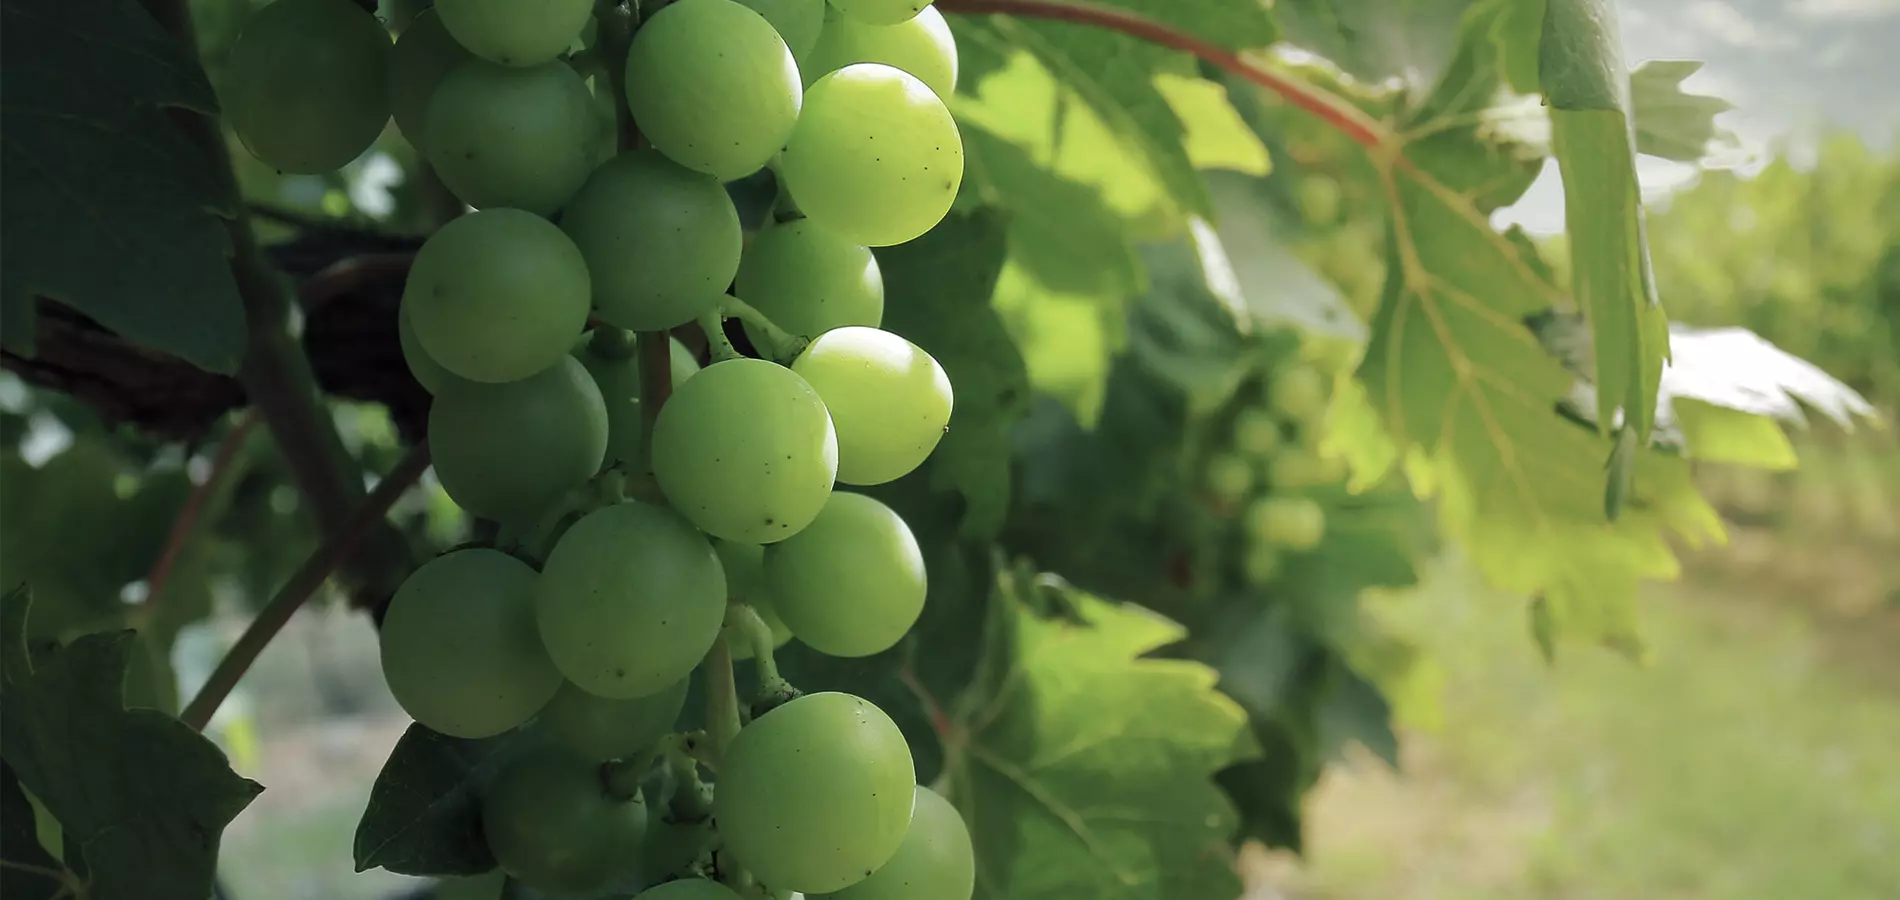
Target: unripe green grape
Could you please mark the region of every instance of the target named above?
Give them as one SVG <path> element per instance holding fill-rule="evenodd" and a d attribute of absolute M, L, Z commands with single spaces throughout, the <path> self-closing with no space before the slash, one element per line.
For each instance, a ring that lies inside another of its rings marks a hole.
<path fill-rule="evenodd" d="M 892 25 L 909 20 L 928 6 L 929 0 L 831 0 L 832 5 L 842 14 L 872 25 Z"/>
<path fill-rule="evenodd" d="M 910 824 L 915 793 L 915 774 L 911 753 L 900 730 L 883 711 L 862 698 L 842 693 L 818 693 L 797 698 L 753 720 L 730 744 L 720 769 L 713 812 L 728 853 L 766 885 L 809 893 L 837 890 L 862 880 L 894 857 Z"/>
<path fill-rule="evenodd" d="M 609 436 L 603 466 L 617 462 L 638 463 L 640 439 L 644 426 L 641 410 L 642 386 L 638 356 L 614 357 L 602 356 L 584 344 L 573 353 L 593 377 L 602 394 L 608 418 Z M 669 339 L 672 386 L 677 387 L 699 370 L 699 365 L 685 346 L 675 338 Z"/>
<path fill-rule="evenodd" d="M 870 877 L 834 893 L 814 895 L 808 900 L 971 900 L 975 877 L 975 854 L 969 830 L 956 808 L 934 791 L 918 785 L 911 823 L 896 854 Z"/>
<path fill-rule="evenodd" d="M 764 565 L 765 550 L 764 546 L 714 539 L 713 544 L 727 577 L 729 598 L 740 601 L 751 607 L 772 633 L 774 648 L 782 646 L 792 638 L 792 633 L 777 612 L 766 579 Z M 730 650 L 735 660 L 751 659 L 754 654 L 750 642 L 739 640 L 732 643 Z"/>
<path fill-rule="evenodd" d="M 283 172 L 307 174 L 326 172 L 350 163 L 372 145 L 391 116 L 387 89 L 391 49 L 389 35 L 375 17 L 351 0 L 280 0 L 253 13 L 231 48 L 223 104 L 227 119 L 252 155 Z"/>
<path fill-rule="evenodd" d="M 391 58 L 389 80 L 389 101 L 395 122 L 410 144 L 419 149 L 423 147 L 427 108 L 437 88 L 450 71 L 474 57 L 449 34 L 433 7 L 419 13 L 403 31 L 396 42 Z"/>
<path fill-rule="evenodd" d="M 406 311 L 399 308 L 398 325 L 400 348 L 407 367 L 418 382 L 432 395 L 441 393 L 458 385 L 472 382 L 449 371 L 429 356 L 415 336 L 413 326 Z"/>
<path fill-rule="evenodd" d="M 545 216 L 564 206 L 585 181 L 599 157 L 599 145 L 606 137 L 592 97 L 580 76 L 564 62 L 551 62 L 528 68 L 516 68 L 472 58 L 445 75 L 430 101 L 425 116 L 424 148 L 437 174 L 456 196 L 475 208 L 510 207 Z"/>
<path fill-rule="evenodd" d="M 715 308 L 739 269 L 743 240 L 742 226 L 731 198 L 716 178 L 679 166 L 651 148 L 625 152 L 596 169 L 569 203 L 560 223 L 587 261 L 593 288 L 593 304 L 601 320 L 632 330 L 661 331 L 688 322 Z"/>
<path fill-rule="evenodd" d="M 565 53 L 580 35 L 593 11 L 594 0 L 437 0 L 435 6 L 450 34 L 472 53 L 490 62 L 510 66 L 529 67 L 553 61 Z"/>
<path fill-rule="evenodd" d="M 818 515 L 829 496 L 838 471 L 839 443 L 826 406 L 812 386 L 792 371 L 767 361 L 739 358 L 712 364 L 676 390 L 659 412 L 652 439 L 653 469 L 662 491 L 675 508 L 711 536 L 746 543 L 768 543 L 795 535 Z"/>
<path fill-rule="evenodd" d="M 1282 569 L 1283 559 L 1280 550 L 1272 545 L 1263 543 L 1250 543 L 1244 552 L 1242 563 L 1243 576 L 1249 585 L 1259 587 L 1267 585 L 1278 577 Z"/>
<path fill-rule="evenodd" d="M 422 350 L 449 371 L 473 381 L 495 383 L 519 380 L 546 369 L 567 354 L 588 318 L 591 290 L 585 261 L 571 240 L 554 225 L 530 213 L 512 209 L 493 209 L 459 217 L 436 231 L 417 253 L 401 299 Z"/>
<path fill-rule="evenodd" d="M 391 600 L 380 633 L 381 664 L 388 686 L 402 708 L 424 726 L 453 737 L 480 738 L 500 734 L 525 722 L 548 702 L 560 685 L 560 675 L 534 633 L 533 591 L 537 573 L 525 563 L 498 551 L 476 548 L 452 552 L 428 562 L 406 578 Z"/>
<path fill-rule="evenodd" d="M 743 5 L 757 12 L 770 23 L 785 43 L 802 70 L 806 55 L 818 41 L 826 20 L 828 8 L 825 0 L 737 0 Z"/>
<path fill-rule="evenodd" d="M 1236 449 L 1247 456 L 1264 459 L 1271 455 L 1282 443 L 1282 433 L 1279 421 L 1266 409 L 1250 407 L 1240 411 L 1234 419 L 1232 440 Z"/>
<path fill-rule="evenodd" d="M 1229 453 L 1219 453 L 1209 457 L 1205 465 L 1204 480 L 1208 491 L 1216 502 L 1232 507 L 1244 500 L 1253 487 L 1254 473 L 1251 464 L 1239 456 Z"/>
<path fill-rule="evenodd" d="M 861 494 L 835 491 L 819 516 L 799 534 L 765 548 L 765 573 L 777 611 L 796 637 L 819 652 L 838 657 L 862 657 L 882 652 L 901 640 L 921 614 L 927 590 L 925 563 L 917 542 L 902 518 L 883 503 Z"/>
<path fill-rule="evenodd" d="M 879 63 L 895 67 L 918 78 L 942 99 L 954 95 L 958 74 L 958 55 L 953 35 L 942 14 L 933 7 L 927 7 L 915 17 L 895 25 L 870 25 L 844 15 L 828 15 L 823 30 L 807 61 L 801 64 L 801 72 L 808 85 L 826 73 L 856 63 Z"/>
<path fill-rule="evenodd" d="M 600 509 L 580 519 L 564 533 L 546 560 L 536 590 L 536 615 L 542 639 L 561 674 L 582 689 L 597 696 L 622 699 L 648 696 L 666 690 L 687 676 L 711 648 L 722 628 L 727 598 L 726 581 L 718 559 L 708 541 L 676 513 L 662 507 L 626 501 Z"/>
<path fill-rule="evenodd" d="M 806 94 L 805 105 L 778 161 L 785 185 L 803 213 L 848 240 L 873 247 L 900 244 L 926 232 L 947 214 L 963 178 L 963 150 L 956 124 L 941 100 L 917 77 L 885 64 L 865 63 L 848 66 L 821 77 Z"/>
<path fill-rule="evenodd" d="M 1318 421 L 1324 414 L 1329 403 L 1329 387 L 1324 376 L 1312 367 L 1302 364 L 1292 364 L 1271 378 L 1268 388 L 1269 402 L 1276 413 L 1295 423 L 1308 424 Z"/>
<path fill-rule="evenodd" d="M 1337 468 L 1308 449 L 1296 446 L 1283 449 L 1272 456 L 1268 463 L 1267 482 L 1271 490 L 1288 491 L 1329 483 Z"/>
<path fill-rule="evenodd" d="M 729 182 L 759 170 L 781 149 L 800 114 L 801 94 L 797 65 L 785 41 L 764 17 L 732 0 L 678 0 L 647 19 L 630 46 L 625 76 L 629 108 L 652 146 L 679 164 Z"/>
<path fill-rule="evenodd" d="M 630 757 L 653 746 L 660 738 L 671 732 L 684 704 L 688 686 L 685 678 L 674 685 L 650 696 L 624 699 L 606 698 L 591 694 L 571 682 L 564 681 L 552 700 L 539 713 L 538 722 L 557 743 L 589 759 L 597 761 Z"/>
<path fill-rule="evenodd" d="M 564 356 L 551 367 L 521 381 L 493 384 L 467 382 L 436 397 L 430 409 L 428 441 L 437 478 L 450 498 L 473 515 L 505 522 L 531 522 L 569 492 L 582 486 L 602 465 L 608 437 L 607 412 L 597 386 L 579 362 Z"/>
<path fill-rule="evenodd" d="M 647 809 L 640 794 L 624 800 L 607 795 L 599 763 L 555 747 L 536 748 L 509 762 L 495 776 L 483 796 L 481 822 L 486 841 L 503 871 L 523 884 L 541 890 L 573 892 L 594 891 L 633 864 L 646 829 Z"/>
<path fill-rule="evenodd" d="M 1247 511 L 1245 525 L 1246 530 L 1251 537 L 1270 546 L 1283 547 L 1294 550 L 1309 550 L 1319 545 L 1324 536 L 1325 518 L 1323 509 L 1313 499 L 1301 497 L 1266 497 L 1254 503 Z"/>
<path fill-rule="evenodd" d="M 948 377 L 933 357 L 904 338 L 875 328 L 853 326 L 831 330 L 814 339 L 793 364 L 792 370 L 804 378 L 824 401 L 836 429 L 838 450 L 837 481 L 848 484 L 873 485 L 891 481 L 917 468 L 941 440 L 952 414 L 953 392 Z"/>
<path fill-rule="evenodd" d="M 735 285 L 737 295 L 791 334 L 814 337 L 833 329 L 851 325 L 875 327 L 881 324 L 885 299 L 882 275 L 873 252 L 831 233 L 807 218 L 771 226 L 759 232 L 745 249 Z M 762 338 L 747 324 L 747 333 L 757 345 Z"/>
<path fill-rule="evenodd" d="M 665 883 L 649 889 L 637 895 L 633 900 L 741 900 L 738 894 L 719 882 L 698 878 L 688 878 Z"/>

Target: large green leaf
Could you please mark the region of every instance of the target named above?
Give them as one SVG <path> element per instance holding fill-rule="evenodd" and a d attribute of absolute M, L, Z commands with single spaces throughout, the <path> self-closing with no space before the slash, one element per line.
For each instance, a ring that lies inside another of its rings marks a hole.
<path fill-rule="evenodd" d="M 1698 162 L 1710 159 L 1725 162 L 1739 153 L 1739 137 L 1716 125 L 1715 117 L 1733 108 L 1733 104 L 1721 98 L 1684 92 L 1680 83 L 1703 68 L 1701 61 L 1649 60 L 1639 64 L 1629 72 L 1631 110 L 1634 117 L 1636 147 L 1640 153 L 1683 162 Z"/>
<path fill-rule="evenodd" d="M 522 744 L 520 733 L 512 732 L 496 737 L 475 740 L 450 737 L 413 723 L 396 745 L 374 783 L 368 803 L 356 830 L 353 845 L 354 864 L 359 872 L 378 867 L 401 874 L 429 876 L 479 875 L 494 869 L 496 863 L 481 830 L 479 792 L 500 767 Z"/>
<path fill-rule="evenodd" d="M 230 250 L 223 217 L 234 211 L 203 150 L 190 142 L 169 116 L 179 109 L 212 114 L 216 100 L 195 61 L 133 0 L 7 0 L 0 4 L 0 51 L 7 59 L 7 96 L 0 119 L 7 138 L 0 146 L 0 229 L 8 262 L 0 279 L 0 319 L 9 351 L 33 354 L 36 298 L 47 297 L 78 309 L 129 339 L 178 356 L 212 372 L 234 372 L 244 350 L 243 312 L 227 260 Z"/>
<path fill-rule="evenodd" d="M 1476 0 L 1280 0 L 1273 12 L 1290 42 L 1326 57 L 1345 71 L 1370 84 L 1396 78 L 1418 87 L 1435 84 L 1453 54 L 1462 17 Z"/>
<path fill-rule="evenodd" d="M 84 887 L 82 878 L 51 853 L 38 835 L 37 814 L 22 788 L 11 766 L 0 762 L 0 896 L 25 900 L 52 900 L 81 896 Z"/>

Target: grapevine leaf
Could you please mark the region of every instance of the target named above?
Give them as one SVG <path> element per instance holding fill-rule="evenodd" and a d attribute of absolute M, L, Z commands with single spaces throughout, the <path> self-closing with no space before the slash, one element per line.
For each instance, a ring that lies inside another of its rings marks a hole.
<path fill-rule="evenodd" d="M 1253 752 L 1241 710 L 1214 689 L 1214 672 L 1194 662 L 1140 658 L 1144 654 L 1181 639 L 1184 629 L 1142 609 L 1114 604 L 1041 579 L 1005 578 L 991 613 L 985 672 L 958 704 L 958 716 L 947 736 L 949 794 L 971 826 L 978 858 L 977 897 L 1034 900 L 1043 897 L 1231 899 L 1240 889 L 1224 850 L 1237 825 L 1235 810 L 1210 780 L 1214 772 Z"/>
<path fill-rule="evenodd" d="M 43 657 L 26 679 L 9 683 L 0 695 L 0 754 L 61 825 L 67 842 L 77 845 L 88 865 L 92 896 L 104 900 L 201 900 L 211 893 L 221 831 L 263 788 L 233 773 L 217 746 L 178 720 L 150 709 L 126 709 L 121 694 L 134 636 L 129 632 L 87 634 Z"/>
<path fill-rule="evenodd" d="M 1421 86 L 1436 83 L 1452 55 L 1462 18 L 1475 0 L 1283 0 L 1274 7 L 1274 14 L 1289 41 L 1327 58 L 1346 72 L 1369 84 L 1394 79 Z"/>
<path fill-rule="evenodd" d="M 42 844 L 36 828 L 36 814 L 10 765 L 0 763 L 0 896 L 25 900 L 49 900 L 53 898 L 78 896 L 80 888 L 77 877 Z"/>
<path fill-rule="evenodd" d="M 1263 198 L 1264 182 L 1226 173 L 1210 173 L 1208 181 L 1213 190 L 1219 241 L 1225 247 L 1241 248 L 1244 253 L 1228 254 L 1243 303 L 1257 324 L 1269 326 L 1291 326 L 1312 334 L 1336 337 L 1358 343 L 1365 339 L 1366 327 L 1334 285 L 1324 279 L 1288 247 L 1278 234 L 1280 226 Z"/>
<path fill-rule="evenodd" d="M 424 876 L 477 875 L 492 870 L 497 865 L 481 831 L 479 791 L 495 773 L 522 746 L 524 739 L 519 731 L 479 740 L 453 738 L 433 731 L 420 724 L 412 724 L 396 745 L 374 783 L 370 797 L 355 834 L 353 848 L 356 872 L 378 867 L 401 874 Z"/>
<path fill-rule="evenodd" d="M 1732 104 L 1720 98 L 1683 92 L 1681 82 L 1703 68 L 1700 61 L 1651 60 L 1638 64 L 1629 74 L 1631 107 L 1635 121 L 1636 146 L 1640 153 L 1683 162 L 1699 162 L 1711 157 L 1723 160 L 1740 151 L 1739 139 L 1732 133 L 1715 125 L 1715 117 L 1733 108 Z"/>
<path fill-rule="evenodd" d="M 0 6 L 0 44 L 7 59 L 7 99 L 0 120 L 7 138 L 0 146 L 0 191 L 8 198 L 0 213 L 7 263 L 0 281 L 7 349 L 27 356 L 33 352 L 35 298 L 46 297 L 69 305 L 134 341 L 173 354 L 212 372 L 233 373 L 245 347 L 242 309 L 228 263 L 229 243 L 222 217 L 232 214 L 232 200 L 220 186 L 210 161 L 167 116 L 176 109 L 212 114 L 217 106 L 208 82 L 191 57 L 135 0 L 5 0 Z"/>
<path fill-rule="evenodd" d="M 968 174 L 966 183 L 990 204 L 1010 211 L 1008 238 L 1009 257 L 1049 290 L 1094 296 L 1132 294 L 1141 279 L 1123 221 L 1094 188 L 1036 164 L 1023 148 L 997 137 L 978 126 L 965 125 L 963 135 Z"/>

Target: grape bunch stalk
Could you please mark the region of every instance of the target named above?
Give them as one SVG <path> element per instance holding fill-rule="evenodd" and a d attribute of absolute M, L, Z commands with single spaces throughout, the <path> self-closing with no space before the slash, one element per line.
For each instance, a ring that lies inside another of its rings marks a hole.
<path fill-rule="evenodd" d="M 328 172 L 363 154 L 391 120 L 468 210 L 438 229 L 414 257 L 396 324 L 410 371 L 433 396 L 427 434 L 437 479 L 452 501 L 495 526 L 493 541 L 459 547 L 423 565 L 396 592 L 382 625 L 382 663 L 393 696 L 423 727 L 464 739 L 521 732 L 523 747 L 484 788 L 481 830 L 501 870 L 524 885 L 560 893 L 639 890 L 646 900 L 822 896 L 861 900 L 968 900 L 975 880 L 971 837 L 953 805 L 917 781 L 910 748 L 891 718 L 863 697 L 799 691 L 780 676 L 772 654 L 793 638 L 826 655 L 861 658 L 896 647 L 921 616 L 928 584 L 921 550 L 903 518 L 876 498 L 836 487 L 884 485 L 919 468 L 951 420 L 953 387 L 935 358 L 880 326 L 887 297 L 873 249 L 920 237 L 946 216 L 963 180 L 962 140 L 942 98 L 955 89 L 958 54 L 942 15 L 920 0 L 697 0 L 635 4 L 572 0 L 438 0 L 395 39 L 353 0 L 276 0 L 250 18 L 233 51 L 226 108 L 232 128 L 255 157 L 286 172 Z M 769 168 L 780 190 L 771 222 L 748 234 L 726 185 Z M 694 673 L 709 695 L 704 729 L 679 729 Z M 758 677 L 750 704 L 737 697 L 731 660 L 751 659 Z M 708 340 L 706 363 L 667 334 L 695 324 Z M 736 317 L 756 357 L 740 353 L 724 329 Z"/>

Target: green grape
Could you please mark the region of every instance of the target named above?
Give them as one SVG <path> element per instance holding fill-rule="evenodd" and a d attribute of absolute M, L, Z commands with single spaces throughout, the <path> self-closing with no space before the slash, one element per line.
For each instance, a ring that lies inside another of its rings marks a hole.
<path fill-rule="evenodd" d="M 1267 585 L 1277 578 L 1283 565 L 1283 558 L 1278 548 L 1265 543 L 1254 543 L 1247 547 L 1242 560 L 1243 575 L 1249 585 L 1258 587 Z"/>
<path fill-rule="evenodd" d="M 525 722 L 551 698 L 560 685 L 560 674 L 534 634 L 533 596 L 536 574 L 527 564 L 499 551 L 476 548 L 452 552 L 426 563 L 404 581 L 391 600 L 379 635 L 384 676 L 398 703 L 419 723 L 442 734 L 464 738 L 481 738 L 500 734 Z"/>
<path fill-rule="evenodd" d="M 566 355 L 587 321 L 591 290 L 585 261 L 572 242 L 555 225 L 527 212 L 503 208 L 461 216 L 439 229 L 417 253 L 401 298 L 420 347 L 450 372 L 472 380 L 493 383 L 520 380 L 545 369 Z"/>
<path fill-rule="evenodd" d="M 436 397 L 430 409 L 428 441 L 437 478 L 452 501 L 474 515 L 506 522 L 530 522 L 594 475 L 604 459 L 608 436 L 607 411 L 596 384 L 577 360 L 563 356 L 554 366 L 521 381 L 498 384 L 467 383 Z"/>
<path fill-rule="evenodd" d="M 471 54 L 451 37 L 432 7 L 419 13 L 401 33 L 391 57 L 389 79 L 389 102 L 396 124 L 410 144 L 420 149 L 423 145 L 427 108 L 437 88 L 450 71 L 472 58 Z"/>
<path fill-rule="evenodd" d="M 649 696 L 664 691 L 686 677 L 712 647 L 723 624 L 727 595 L 726 581 L 718 559 L 707 540 L 671 509 L 635 502 L 623 502 L 592 512 L 571 526 L 549 554 L 537 584 L 536 611 L 541 637 L 554 661 L 569 681 L 599 697 L 623 699 Z"/>
<path fill-rule="evenodd" d="M 602 320 L 630 330 L 659 331 L 688 322 L 713 309 L 724 295 L 740 265 L 744 236 L 735 206 L 718 179 L 679 166 L 651 148 L 625 152 L 595 170 L 568 205 L 561 224 L 586 259 L 592 281 L 594 307 Z"/>
<path fill-rule="evenodd" d="M 771 226 L 758 233 L 747 247 L 737 273 L 736 294 L 771 319 L 773 323 L 795 335 L 814 337 L 836 328 L 852 325 L 875 327 L 881 324 L 884 304 L 884 285 L 876 258 L 869 249 L 840 238 L 807 218 Z M 747 325 L 747 333 L 757 346 L 763 337 Z"/>
<path fill-rule="evenodd" d="M 790 49 L 764 16 L 731 0 L 676 0 L 644 22 L 630 46 L 625 76 L 629 107 L 652 146 L 679 164 L 729 182 L 759 170 L 781 149 L 800 114 L 801 92 L 797 66 Z"/>
<path fill-rule="evenodd" d="M 449 371 L 429 356 L 415 336 L 413 326 L 406 311 L 399 308 L 398 327 L 400 348 L 408 369 L 429 394 L 439 394 L 457 385 L 473 383 Z"/>
<path fill-rule="evenodd" d="M 624 800 L 607 795 L 599 763 L 560 748 L 538 747 L 509 762 L 495 775 L 482 800 L 482 829 L 488 845 L 503 872 L 528 886 L 549 891 L 583 892 L 597 889 L 632 865 L 646 830 L 647 808 L 639 794 Z"/>
<path fill-rule="evenodd" d="M 563 746 L 592 760 L 605 760 L 629 757 L 646 750 L 671 731 L 683 707 L 688 687 L 687 679 L 681 680 L 651 696 L 626 699 L 603 698 L 589 693 L 570 682 L 565 682 L 539 715 L 538 720 L 552 738 Z"/>
<path fill-rule="evenodd" d="M 1254 458 L 1267 458 L 1280 446 L 1282 439 L 1281 424 L 1271 413 L 1264 409 L 1251 407 L 1242 410 L 1236 415 L 1233 425 L 1232 443 L 1240 452 Z"/>
<path fill-rule="evenodd" d="M 813 341 L 791 367 L 815 389 L 829 411 L 837 434 L 838 456 L 837 481 L 848 484 L 873 485 L 891 481 L 917 468 L 940 442 L 952 414 L 953 392 L 947 375 L 932 356 L 900 336 L 873 328 L 854 326 L 830 330 Z"/>
<path fill-rule="evenodd" d="M 1268 462 L 1266 481 L 1273 490 L 1290 491 L 1328 483 L 1336 479 L 1328 477 L 1337 471 L 1337 464 L 1330 464 L 1315 453 L 1302 447 L 1289 447 L 1273 455 Z"/>
<path fill-rule="evenodd" d="M 580 35 L 594 9 L 594 0 L 537 0 L 525 3 L 520 0 L 437 0 L 435 6 L 449 32 L 472 53 L 494 63 L 511 66 L 535 66 L 555 60 L 568 50 Z"/>
<path fill-rule="evenodd" d="M 928 6 L 928 0 L 831 0 L 831 4 L 843 15 L 874 25 L 894 25 L 908 20 L 917 15 Z"/>
<path fill-rule="evenodd" d="M 828 8 L 825 0 L 737 0 L 758 13 L 770 23 L 786 45 L 802 69 L 806 55 L 818 41 L 826 20 Z"/>
<path fill-rule="evenodd" d="M 1204 479 L 1207 489 L 1215 501 L 1226 506 L 1234 506 L 1246 499 L 1254 484 L 1254 474 L 1252 465 L 1242 457 L 1229 453 L 1219 453 L 1211 456 L 1205 464 Z"/>
<path fill-rule="evenodd" d="M 843 15 L 827 16 L 823 30 L 807 61 L 801 63 L 801 72 L 808 85 L 826 73 L 856 63 L 879 63 L 895 67 L 922 80 L 941 100 L 954 94 L 958 75 L 958 56 L 953 34 L 941 13 L 933 7 L 926 7 L 921 13 L 902 23 L 886 26 L 870 25 Z"/>
<path fill-rule="evenodd" d="M 922 551 L 902 518 L 883 503 L 859 494 L 835 491 L 819 516 L 800 533 L 765 549 L 765 572 L 777 610 L 794 635 L 811 648 L 834 657 L 860 657 L 875 654 L 894 646 L 919 618 L 925 601 L 927 581 Z"/>
<path fill-rule="evenodd" d="M 602 394 L 608 415 L 609 437 L 603 465 L 621 462 L 638 463 L 640 437 L 644 428 L 640 403 L 642 389 L 638 356 L 609 356 L 599 352 L 587 341 L 573 353 L 593 377 Z M 699 370 L 699 366 L 689 350 L 676 339 L 670 339 L 670 364 L 672 385 L 677 387 Z"/>
<path fill-rule="evenodd" d="M 836 890 L 858 882 L 893 858 L 910 824 L 915 793 L 914 764 L 903 734 L 882 710 L 855 695 L 828 692 L 802 696 L 768 712 L 747 725 L 730 744 L 718 775 L 713 813 L 728 853 L 767 886 L 810 893 Z"/>
<path fill-rule="evenodd" d="M 774 648 L 783 646 L 793 635 L 776 610 L 766 579 L 764 565 L 765 548 L 760 545 L 714 539 L 713 543 L 727 577 L 729 597 L 749 605 L 771 631 Z M 730 649 L 735 660 L 752 659 L 753 649 L 748 642 L 741 640 L 733 642 Z"/>
<path fill-rule="evenodd" d="M 1329 404 L 1329 388 L 1324 376 L 1310 366 L 1293 364 L 1276 374 L 1269 384 L 1269 402 L 1276 413 L 1295 423 L 1308 424 L 1318 421 L 1324 414 Z"/>
<path fill-rule="evenodd" d="M 941 100 L 919 79 L 889 65 L 861 62 L 827 74 L 814 83 L 777 164 L 787 189 L 803 213 L 843 238 L 869 246 L 889 246 L 910 240 L 929 230 L 948 213 L 963 177 L 963 150 L 955 122 Z"/>
<path fill-rule="evenodd" d="M 565 62 L 551 62 L 529 68 L 514 68 L 472 58 L 446 74 L 427 106 L 424 139 L 428 159 L 445 185 L 467 204 L 477 208 L 510 207 L 545 216 L 564 206 L 587 179 L 606 137 L 592 97 L 581 77 Z"/>
<path fill-rule="evenodd" d="M 279 0 L 253 13 L 230 50 L 223 106 L 227 119 L 252 155 L 283 172 L 307 174 L 327 172 L 351 162 L 374 143 L 391 115 L 388 83 L 391 49 L 389 35 L 375 17 L 351 0 Z"/>
<path fill-rule="evenodd" d="M 740 900 L 740 896 L 729 888 L 715 881 L 698 878 L 688 878 L 665 883 L 649 889 L 635 896 L 634 900 Z"/>
<path fill-rule="evenodd" d="M 911 822 L 900 847 L 892 859 L 866 879 L 834 893 L 811 896 L 810 900 L 969 900 L 973 896 L 975 873 L 974 847 L 967 827 L 957 809 L 934 791 L 918 785 Z"/>
<path fill-rule="evenodd" d="M 658 414 L 652 439 L 653 471 L 664 494 L 677 509 L 701 529 L 716 537 L 747 543 L 766 543 L 791 537 L 818 515 L 830 493 L 838 470 L 839 442 L 823 400 L 802 377 L 783 367 L 761 360 L 738 358 L 712 364 L 676 390 Z"/>
<path fill-rule="evenodd" d="M 1270 546 L 1284 547 L 1295 550 L 1310 550 L 1320 543 L 1324 535 L 1325 517 L 1323 509 L 1313 499 L 1301 497 L 1266 497 L 1252 504 L 1246 512 L 1245 529 L 1251 537 Z"/>

